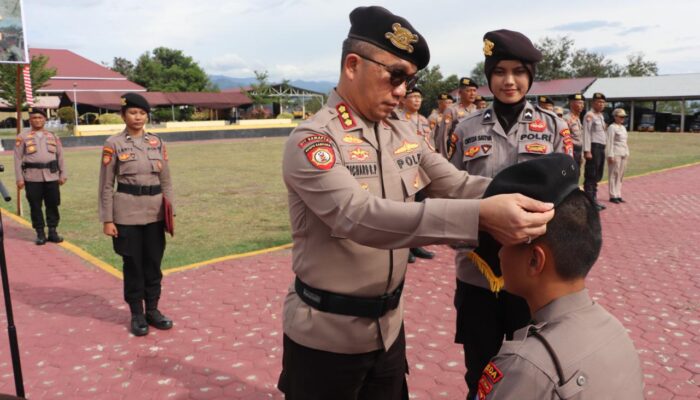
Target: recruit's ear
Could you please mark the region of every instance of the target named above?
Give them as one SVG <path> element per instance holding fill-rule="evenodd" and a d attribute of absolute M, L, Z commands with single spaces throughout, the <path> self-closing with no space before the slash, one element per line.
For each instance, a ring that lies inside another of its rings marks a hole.
<path fill-rule="evenodd" d="M 544 248 L 541 244 L 531 244 L 530 247 L 530 251 L 528 265 L 528 275 L 532 277 L 542 274 L 547 257 L 547 253 Z"/>

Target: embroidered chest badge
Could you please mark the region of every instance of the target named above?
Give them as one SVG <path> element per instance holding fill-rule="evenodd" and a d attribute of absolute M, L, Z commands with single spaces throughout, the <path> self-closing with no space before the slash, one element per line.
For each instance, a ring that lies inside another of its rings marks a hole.
<path fill-rule="evenodd" d="M 389 32 L 385 33 L 385 38 L 389 39 L 392 44 L 399 49 L 404 50 L 410 54 L 415 50 L 412 44 L 418 42 L 419 36 L 413 33 L 406 28 L 402 27 L 400 23 L 393 23 L 392 28 L 393 32 Z"/>
<path fill-rule="evenodd" d="M 546 130 L 547 126 L 545 122 L 539 119 L 536 119 L 529 124 L 529 130 L 535 132 L 543 132 Z"/>
<path fill-rule="evenodd" d="M 344 143 L 355 144 L 360 144 L 365 142 L 361 139 L 355 136 L 349 134 L 345 134 L 342 139 L 342 140 Z"/>
<path fill-rule="evenodd" d="M 480 148 L 480 146 L 472 146 L 464 152 L 464 155 L 471 158 L 472 157 L 473 157 L 479 152 Z"/>
<path fill-rule="evenodd" d="M 349 154 L 350 160 L 355 161 L 364 161 L 368 159 L 370 154 L 369 155 L 369 151 L 364 150 L 360 148 L 356 148 L 349 152 Z"/>
<path fill-rule="evenodd" d="M 417 148 L 419 147 L 418 143 L 410 142 L 404 140 L 403 144 L 393 152 L 396 155 L 411 152 Z"/>
<path fill-rule="evenodd" d="M 527 144 L 525 147 L 527 152 L 532 153 L 538 153 L 543 154 L 547 152 L 547 146 L 546 144 L 538 143 L 530 143 L 532 144 Z"/>

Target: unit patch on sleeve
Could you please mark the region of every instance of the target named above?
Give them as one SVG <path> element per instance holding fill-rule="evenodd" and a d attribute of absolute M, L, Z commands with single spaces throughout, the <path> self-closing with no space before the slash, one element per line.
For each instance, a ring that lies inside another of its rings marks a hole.
<path fill-rule="evenodd" d="M 306 156 L 309 161 L 316 169 L 327 170 L 333 167 L 335 163 L 335 154 L 331 145 L 326 142 L 315 142 L 308 145 L 304 150 Z"/>
<path fill-rule="evenodd" d="M 103 147 L 103 154 L 102 161 L 104 165 L 105 165 L 109 164 L 112 160 L 112 159 L 114 151 L 111 147 L 104 146 L 106 147 Z"/>
<path fill-rule="evenodd" d="M 311 143 L 318 142 L 328 142 L 330 141 L 328 137 L 325 135 L 315 134 L 306 137 L 299 142 L 298 145 L 299 148 L 303 148 L 309 144 Z"/>

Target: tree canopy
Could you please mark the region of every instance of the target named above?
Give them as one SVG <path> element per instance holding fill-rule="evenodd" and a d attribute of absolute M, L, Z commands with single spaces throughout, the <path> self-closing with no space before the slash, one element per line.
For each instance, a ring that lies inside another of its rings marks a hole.
<path fill-rule="evenodd" d="M 423 101 L 419 112 L 425 115 L 430 114 L 431 110 L 437 107 L 437 97 L 440 92 L 450 92 L 459 86 L 459 78 L 454 74 L 444 78 L 440 70 L 440 66 L 436 65 L 422 70 L 418 74 L 418 85 L 422 92 L 423 97 Z"/>
<path fill-rule="evenodd" d="M 16 91 L 17 77 L 17 64 L 0 64 L 0 91 L 2 91 L 2 98 L 14 108 L 17 103 L 17 95 Z M 30 62 L 30 73 L 32 84 L 32 92 L 36 95 L 37 91 L 45 86 L 48 80 L 56 74 L 56 68 L 47 68 L 48 57 L 42 55 L 37 56 L 33 56 Z M 22 81 L 19 99 L 20 104 L 26 103 L 26 95 Z"/>
<path fill-rule="evenodd" d="M 111 69 L 122 74 L 132 81 L 145 87 L 150 91 L 175 92 L 183 91 L 200 92 L 208 92 L 220 90 L 210 80 L 204 71 L 192 57 L 186 55 L 180 50 L 163 47 L 157 47 L 153 51 L 142 54 L 137 60 L 135 65 L 125 58 L 115 56 Z"/>

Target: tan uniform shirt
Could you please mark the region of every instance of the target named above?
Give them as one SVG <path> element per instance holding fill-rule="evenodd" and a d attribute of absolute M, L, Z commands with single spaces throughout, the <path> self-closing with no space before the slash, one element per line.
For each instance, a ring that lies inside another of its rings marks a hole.
<path fill-rule="evenodd" d="M 459 169 L 473 174 L 492 178 L 503 169 L 509 166 L 547 154 L 559 151 L 573 156 L 573 149 L 567 124 L 554 113 L 540 109 L 527 102 L 517 120 L 506 135 L 491 106 L 472 114 L 458 125 L 455 131 L 456 142 L 455 153 L 450 162 Z M 457 278 L 464 282 L 484 288 L 490 287 L 486 279 L 467 256 L 473 249 L 459 249 L 456 256 Z"/>
<path fill-rule="evenodd" d="M 603 114 L 595 112 L 592 110 L 587 112 L 584 118 L 583 129 L 584 134 L 583 137 L 583 151 L 591 151 L 591 143 L 597 143 L 605 145 L 607 137 L 606 132 L 606 125 Z"/>
<path fill-rule="evenodd" d="M 538 324 L 517 330 L 512 341 L 505 341 L 499 352 L 486 367 L 479 383 L 478 399 L 509 399 L 530 400 L 553 399 L 602 400 L 643 400 L 643 378 L 638 354 L 624 327 L 618 320 L 590 298 L 587 289 L 555 300 L 535 313 L 534 317 Z M 531 329 L 537 330 L 552 347 L 560 362 L 563 371 L 564 383 L 561 387 L 552 357 L 540 341 L 527 332 Z"/>
<path fill-rule="evenodd" d="M 570 130 L 571 136 L 574 146 L 583 146 L 583 127 L 579 117 L 569 112 L 564 118 L 567 123 Z"/>
<path fill-rule="evenodd" d="M 431 113 L 427 118 L 432 132 L 433 141 L 434 141 L 434 137 L 436 130 L 438 126 L 441 122 L 443 118 L 442 113 L 440 113 L 437 109 L 433 109 Z"/>
<path fill-rule="evenodd" d="M 467 108 L 461 103 L 457 103 L 449 106 L 443 114 L 443 118 L 442 122 L 438 127 L 438 131 L 435 136 L 436 146 L 437 151 L 441 153 L 445 157 L 449 159 L 451 157 L 452 153 L 450 143 L 454 144 L 454 139 L 452 135 L 457 125 L 471 114 L 477 111 L 476 104 L 470 104 Z"/>
<path fill-rule="evenodd" d="M 104 145 L 100 172 L 98 209 L 100 221 L 124 225 L 143 225 L 163 220 L 164 214 L 162 203 L 163 194 L 172 204 L 174 199 L 165 144 L 158 136 L 145 132 L 142 137 L 132 138 L 126 131 L 108 138 Z M 162 194 L 137 196 L 115 191 L 115 178 L 118 183 L 146 186 L 161 185 Z"/>
<path fill-rule="evenodd" d="M 418 113 L 414 113 L 404 112 L 402 117 L 411 124 L 417 134 L 423 138 L 430 148 L 434 151 L 435 147 L 434 140 L 428 119 L 422 115 Z"/>
<path fill-rule="evenodd" d="M 16 182 L 47 182 L 56 181 L 67 177 L 64 161 L 62 145 L 60 139 L 53 133 L 43 129 L 39 135 L 37 131 L 26 131 L 17 136 L 15 144 L 14 155 L 14 162 Z M 22 162 L 33 163 L 48 163 L 54 161 L 58 162 L 58 172 L 51 172 L 49 168 L 37 169 L 39 168 L 32 168 L 22 169 Z"/>
<path fill-rule="evenodd" d="M 409 248 L 436 243 L 461 243 L 475 245 L 478 237 L 479 201 L 473 200 L 481 197 L 490 180 L 458 171 L 441 156 L 431 150 L 407 123 L 392 116 L 377 124 L 364 120 L 334 91 L 322 109 L 292 132 L 284 150 L 283 175 L 288 191 L 289 209 L 293 242 L 293 271 L 306 285 L 335 293 L 363 297 L 375 297 L 393 292 L 404 279 Z M 389 348 L 398 336 L 402 324 L 403 298 L 398 307 L 377 320 L 322 312 L 310 307 L 299 298 L 291 284 L 284 306 L 284 332 L 296 343 L 319 350 L 350 354 Z M 413 202 L 415 193 L 424 188 L 428 196 L 458 199 L 429 198 L 420 203 Z"/>
<path fill-rule="evenodd" d="M 606 157 L 611 157 L 620 156 L 625 157 L 629 155 L 629 149 L 627 143 L 628 133 L 625 126 L 613 122 L 607 129 L 606 140 Z"/>

